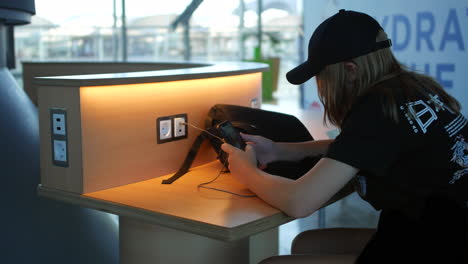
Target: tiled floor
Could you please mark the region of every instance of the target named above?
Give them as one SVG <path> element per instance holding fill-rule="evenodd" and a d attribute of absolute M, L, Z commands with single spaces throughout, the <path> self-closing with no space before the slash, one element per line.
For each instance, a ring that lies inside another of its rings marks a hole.
<path fill-rule="evenodd" d="M 284 225 L 280 227 L 280 255 L 289 254 L 291 243 L 295 236 L 301 232 L 306 230 L 319 228 L 319 214 L 322 214 L 323 223 L 324 227 L 376 227 L 379 213 L 363 200 L 355 192 L 347 197 L 305 218 L 299 219 Z M 296 94 L 290 90 L 286 92 L 282 91 L 275 102 L 265 103 L 262 106 L 263 109 L 285 113 L 293 115 L 300 119 L 309 130 L 314 138 L 326 138 L 334 128 L 323 127 L 322 123 L 320 110 L 300 110 Z"/>

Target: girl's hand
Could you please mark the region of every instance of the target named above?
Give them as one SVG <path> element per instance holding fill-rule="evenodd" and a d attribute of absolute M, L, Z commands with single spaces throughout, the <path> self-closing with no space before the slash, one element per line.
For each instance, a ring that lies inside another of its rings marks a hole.
<path fill-rule="evenodd" d="M 259 162 L 259 168 L 262 169 L 266 168 L 268 163 L 278 160 L 277 156 L 276 143 L 271 140 L 261 136 L 253 135 L 246 134 L 240 133 L 242 138 L 255 150 L 256 156 Z"/>
<path fill-rule="evenodd" d="M 257 167 L 257 161 L 255 151 L 251 145 L 247 145 L 245 148 L 245 152 L 229 144 L 225 143 L 221 145 L 222 150 L 226 152 L 229 156 L 228 159 L 229 165 L 229 169 L 232 175 L 241 182 L 245 184 L 246 182 L 246 177 L 254 173 Z"/>

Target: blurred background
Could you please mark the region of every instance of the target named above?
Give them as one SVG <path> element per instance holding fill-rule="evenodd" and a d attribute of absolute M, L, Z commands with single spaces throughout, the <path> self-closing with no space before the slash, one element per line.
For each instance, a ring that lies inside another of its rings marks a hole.
<path fill-rule="evenodd" d="M 333 0 L 182 0 L 163 1 L 159 0 L 82 0 L 78 1 L 36 0 L 36 14 L 29 25 L 15 27 L 15 40 L 16 66 L 12 73 L 21 85 L 21 61 L 234 61 L 253 60 L 268 63 L 271 69 L 264 84 L 263 101 L 270 104 L 286 102 L 293 106 L 307 109 L 319 104 L 314 80 L 300 86 L 290 85 L 285 78 L 285 73 L 307 57 L 307 43 L 315 28 L 324 20 L 342 8 L 365 12 L 376 18 L 393 41 L 393 50 L 397 57 L 410 68 L 431 75 L 464 104 L 468 99 L 464 83 L 468 83 L 468 75 L 464 73 L 468 65 L 468 55 L 466 48 L 468 17 L 468 0 L 416 0 L 409 2 L 404 0 L 386 1 L 361 0 L 357 1 Z"/>
<path fill-rule="evenodd" d="M 36 14 L 28 25 L 15 28 L 16 69 L 12 73 L 21 85 L 21 61 L 211 61 L 233 61 L 263 59 L 274 61 L 277 72 L 275 76 L 284 76 L 285 72 L 300 61 L 299 44 L 302 37 L 302 0 L 263 0 L 259 11 L 259 0 L 229 1 L 209 0 L 200 1 L 184 0 L 158 1 L 136 0 L 87 0 L 73 1 L 51 0 L 36 0 Z M 288 84 L 281 78 L 281 85 L 275 83 L 274 96 L 293 100 L 299 102 L 298 88 Z M 259 44 L 259 36 L 261 36 L 261 55 L 255 52 Z M 184 10 L 188 15 L 188 27 L 185 23 Z M 272 101 L 273 95 L 265 99 Z"/>

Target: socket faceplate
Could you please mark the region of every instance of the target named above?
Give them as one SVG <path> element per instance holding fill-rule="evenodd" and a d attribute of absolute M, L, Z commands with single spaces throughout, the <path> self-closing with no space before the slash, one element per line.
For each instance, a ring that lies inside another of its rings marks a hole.
<path fill-rule="evenodd" d="M 60 108 L 49 108 L 50 116 L 50 131 L 51 137 L 52 159 L 52 163 L 57 166 L 64 167 L 68 167 L 69 165 L 68 145 L 67 140 L 68 136 L 67 123 L 67 114 L 66 109 Z"/>
<path fill-rule="evenodd" d="M 157 143 L 160 144 L 172 141 L 173 139 L 172 118 L 168 116 L 164 117 L 161 117 L 157 118 L 156 123 L 156 135 Z"/>
<path fill-rule="evenodd" d="M 53 140 L 54 160 L 60 162 L 67 162 L 67 146 L 66 141 L 60 140 Z"/>
<path fill-rule="evenodd" d="M 186 114 L 182 114 L 174 116 L 173 121 L 174 119 L 174 138 L 176 139 L 180 139 L 187 138 L 187 131 L 188 133 L 187 125 L 183 124 L 184 123 L 188 122 Z"/>
<path fill-rule="evenodd" d="M 160 140 L 163 140 L 172 138 L 172 120 L 170 119 L 166 119 L 168 120 L 159 120 L 159 136 L 158 136 Z"/>

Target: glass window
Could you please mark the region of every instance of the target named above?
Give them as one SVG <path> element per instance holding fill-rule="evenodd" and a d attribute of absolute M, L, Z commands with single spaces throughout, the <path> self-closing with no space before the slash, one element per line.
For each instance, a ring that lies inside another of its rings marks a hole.
<path fill-rule="evenodd" d="M 169 1 L 155 0 L 125 0 L 126 28 L 126 41 L 123 41 L 122 24 L 122 0 L 86 0 L 74 1 L 52 0 L 36 0 L 36 14 L 29 25 L 15 27 L 15 43 L 17 67 L 13 72 L 19 82 L 21 78 L 21 61 L 39 60 L 46 61 L 122 61 L 124 56 L 123 48 L 126 44 L 127 61 L 181 61 L 186 59 L 186 43 L 184 39 L 184 28 L 181 24 L 173 31 L 171 25 L 193 0 L 173 0 Z M 244 0 L 245 11 L 241 28 L 240 0 L 221 1 L 217 0 L 203 0 L 195 11 L 189 22 L 190 28 L 189 33 L 190 61 L 234 61 L 254 58 L 254 50 L 258 45 L 257 0 Z M 264 58 L 276 57 L 280 65 L 275 76 L 284 76 L 285 72 L 298 62 L 299 40 L 301 31 L 300 0 L 263 0 L 262 27 L 262 54 Z M 278 79 L 280 83 L 274 86 L 288 86 L 283 77 Z M 297 87 L 287 88 L 297 94 Z"/>

